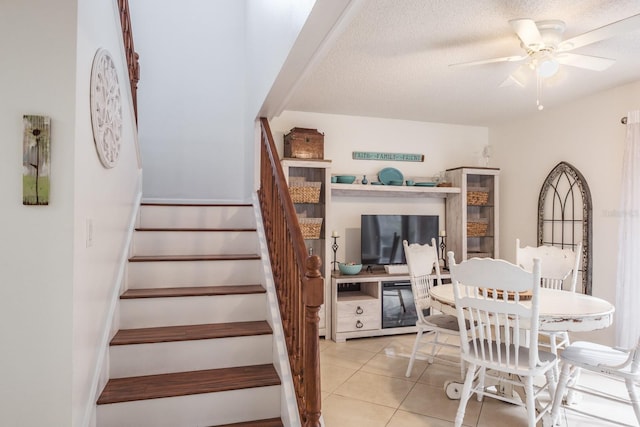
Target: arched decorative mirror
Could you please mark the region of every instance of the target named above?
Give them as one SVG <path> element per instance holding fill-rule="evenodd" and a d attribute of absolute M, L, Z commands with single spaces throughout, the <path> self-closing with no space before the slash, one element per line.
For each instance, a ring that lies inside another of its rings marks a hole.
<path fill-rule="evenodd" d="M 560 162 L 548 175 L 540 191 L 538 203 L 538 230 L 537 235 L 538 245 L 550 245 L 562 248 L 570 248 L 575 249 L 578 243 L 582 241 L 581 268 L 580 280 L 582 293 L 591 295 L 592 291 L 592 203 L 590 191 L 586 181 L 581 173 L 569 163 Z"/>

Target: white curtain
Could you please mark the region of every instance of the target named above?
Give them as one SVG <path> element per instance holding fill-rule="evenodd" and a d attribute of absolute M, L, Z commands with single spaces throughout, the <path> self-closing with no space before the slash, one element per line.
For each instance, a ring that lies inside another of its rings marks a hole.
<path fill-rule="evenodd" d="M 627 129 L 622 174 L 619 239 L 618 262 L 616 290 L 616 345 L 623 347 L 631 347 L 635 346 L 640 336 L 640 111 L 632 111 L 627 114 Z"/>

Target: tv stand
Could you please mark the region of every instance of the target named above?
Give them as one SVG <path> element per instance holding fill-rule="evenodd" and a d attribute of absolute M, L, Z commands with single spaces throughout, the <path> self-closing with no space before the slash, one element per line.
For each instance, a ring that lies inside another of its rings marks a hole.
<path fill-rule="evenodd" d="M 410 274 L 390 274 L 376 266 L 370 266 L 356 275 L 345 275 L 338 272 L 333 273 L 331 279 L 332 319 L 331 338 L 336 342 L 344 342 L 348 339 L 355 338 L 415 333 L 418 329 L 414 326 L 407 326 L 383 328 L 383 283 L 391 282 L 404 283 L 410 283 Z M 443 279 L 451 277 L 447 274 L 440 274 Z M 404 304 L 413 304 L 413 301 L 404 300 Z"/>

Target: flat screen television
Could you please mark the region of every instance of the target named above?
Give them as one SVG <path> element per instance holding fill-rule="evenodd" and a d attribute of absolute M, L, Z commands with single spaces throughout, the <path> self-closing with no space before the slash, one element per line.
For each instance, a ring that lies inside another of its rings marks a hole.
<path fill-rule="evenodd" d="M 439 217 L 435 215 L 403 215 L 367 214 L 361 216 L 361 259 L 363 264 L 375 265 L 406 264 L 406 260 L 403 248 L 403 240 L 407 240 L 409 243 L 430 244 L 433 237 L 438 243 L 439 229 Z"/>

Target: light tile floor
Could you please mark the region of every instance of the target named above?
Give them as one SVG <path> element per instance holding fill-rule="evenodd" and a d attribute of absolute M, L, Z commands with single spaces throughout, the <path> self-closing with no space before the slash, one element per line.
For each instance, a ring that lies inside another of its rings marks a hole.
<path fill-rule="evenodd" d="M 410 379 L 404 376 L 415 337 L 413 334 L 382 337 L 353 339 L 343 343 L 336 343 L 328 339 L 321 340 L 321 380 L 323 415 L 325 427 L 448 427 L 453 425 L 459 401 L 447 398 L 444 388 L 445 381 L 460 378 L 460 368 L 451 362 L 456 359 L 455 353 L 445 349 L 441 350 L 439 359 L 430 365 L 424 360 L 416 360 Z M 467 406 L 464 421 L 465 426 L 481 427 L 512 426 L 526 426 L 526 411 L 523 407 L 488 398 L 479 403 L 473 395 Z M 588 396 L 582 396 L 578 408 L 616 419 L 633 426 L 638 425 L 631 407 L 608 402 Z M 605 422 L 587 417 L 562 409 L 561 425 L 568 427 L 593 427 L 610 425 Z M 626 397 L 624 385 L 585 372 L 581 378 L 581 383 L 594 385 Z"/>

